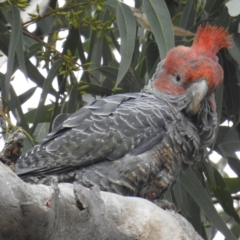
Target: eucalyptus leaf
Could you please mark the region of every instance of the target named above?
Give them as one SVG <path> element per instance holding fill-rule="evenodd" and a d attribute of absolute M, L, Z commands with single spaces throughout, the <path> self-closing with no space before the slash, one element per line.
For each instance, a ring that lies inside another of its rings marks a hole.
<path fill-rule="evenodd" d="M 38 87 L 33 87 L 31 88 L 22 94 L 18 96 L 19 100 L 19 101 L 21 105 L 31 98 L 35 92 L 37 88 Z"/>
<path fill-rule="evenodd" d="M 135 42 L 136 28 L 136 21 L 130 8 L 126 5 L 119 2 L 117 9 L 116 17 L 120 34 L 121 40 L 120 55 L 121 53 L 121 60 L 118 73 L 115 87 L 117 87 L 127 72 L 130 66 L 132 60 L 134 49 Z"/>
<path fill-rule="evenodd" d="M 231 193 L 236 193 L 240 191 L 240 179 L 239 177 L 237 178 L 224 178 L 224 180 L 227 186 Z"/>
<path fill-rule="evenodd" d="M 21 31 L 22 26 L 21 25 L 19 9 L 14 5 L 11 5 L 10 10 L 11 20 L 11 28 L 10 41 L 8 50 L 8 54 L 7 71 L 5 81 L 6 81 L 5 85 L 5 89 L 6 93 L 8 93 L 10 89 L 10 80 L 13 73 L 13 66 L 15 57 L 16 49 L 17 45 L 18 47 L 18 42 L 20 37 Z"/>
<path fill-rule="evenodd" d="M 210 185 L 214 193 L 214 194 L 220 202 L 221 205 L 226 213 L 234 218 L 236 222 L 240 223 L 240 219 L 233 205 L 233 200 L 231 196 L 230 192 L 224 180 L 217 170 L 215 168 L 214 170 L 214 174 L 216 183 L 215 187 L 214 185 Z"/>
<path fill-rule="evenodd" d="M 191 28 L 195 23 L 196 19 L 196 13 L 194 4 L 194 0 L 188 0 L 186 5 L 182 13 L 181 20 L 179 26 L 187 30 Z"/>
<path fill-rule="evenodd" d="M 58 59 L 53 65 L 50 71 L 49 72 L 47 77 L 44 83 L 43 88 L 43 89 L 38 106 L 36 113 L 34 117 L 33 126 L 31 130 L 33 132 L 34 132 L 37 125 L 39 121 L 39 119 L 43 111 L 43 108 L 47 95 L 49 92 L 51 88 L 51 85 L 53 80 L 56 76 L 61 65 L 63 61 L 62 59 Z"/>
<path fill-rule="evenodd" d="M 39 119 L 38 118 L 38 123 L 50 122 L 51 118 L 51 114 L 53 110 L 53 104 L 47 104 L 49 105 L 44 105 L 42 111 L 42 113 Z M 34 122 L 34 118 L 36 114 L 37 110 L 37 108 L 33 108 L 35 109 L 31 109 L 26 113 L 24 114 L 26 119 L 28 123 L 32 123 Z"/>
<path fill-rule="evenodd" d="M 9 86 L 9 92 L 6 92 L 6 88 L 5 87 L 6 81 L 4 81 L 4 77 L 6 80 L 6 77 L 2 74 L 0 72 L 0 86 L 2 90 L 3 97 L 8 99 L 8 105 L 13 114 L 17 121 L 17 124 L 25 130 L 25 131 L 29 132 L 29 127 L 25 117 L 23 113 L 19 99 L 15 92 L 15 91 L 11 84 Z"/>
<path fill-rule="evenodd" d="M 170 49 L 174 47 L 174 37 L 172 24 L 170 16 L 168 9 L 164 0 L 144 0 L 143 3 L 143 9 L 146 15 L 157 43 L 160 54 L 161 59 L 164 59 L 167 53 Z"/>
<path fill-rule="evenodd" d="M 20 32 L 19 34 L 17 43 L 16 48 L 16 53 L 18 61 L 19 67 L 24 74 L 27 80 L 27 72 L 25 62 L 26 61 L 25 58 L 23 48 L 23 36 L 21 23 L 18 25 L 20 25 L 19 28 Z"/>
<path fill-rule="evenodd" d="M 187 190 L 208 218 L 212 223 L 227 239 L 232 240 L 237 240 L 233 233 L 228 229 L 226 225 L 220 217 L 215 208 L 213 204 L 211 199 L 194 173 L 190 168 L 183 176 L 181 176 L 180 180 L 183 185 Z"/>

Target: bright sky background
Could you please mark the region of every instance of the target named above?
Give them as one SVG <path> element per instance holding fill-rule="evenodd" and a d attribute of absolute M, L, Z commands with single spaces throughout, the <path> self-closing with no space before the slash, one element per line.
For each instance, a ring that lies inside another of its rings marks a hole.
<path fill-rule="evenodd" d="M 14 79 L 12 83 L 17 95 L 19 95 L 23 93 L 30 88 L 37 85 L 30 80 L 27 80 L 22 73 L 18 70 L 14 75 Z M 30 108 L 35 108 L 39 101 L 41 93 L 41 89 L 38 88 L 35 93 L 27 102 L 22 105 L 23 111 L 24 113 L 28 112 Z M 48 5 L 49 0 L 42 1 L 40 0 L 32 0 L 31 3 L 34 2 L 25 12 L 22 12 L 23 21 L 27 21 L 29 19 L 26 13 L 29 12 L 34 13 L 36 8 L 36 4 L 42 5 Z M 6 61 L 6 57 L 0 57 L 0 71 L 5 74 L 7 65 Z M 217 163 L 222 157 L 214 151 L 210 156 L 211 162 Z M 230 177 L 238 177 L 227 164 L 224 170 L 225 170 Z M 58 51 L 62 52 L 62 45 L 63 41 L 59 41 L 56 47 Z M 218 232 L 214 240 L 223 240 L 224 236 Z M 68 34 L 68 30 L 59 33 L 59 37 L 63 38 Z M 133 7 L 135 2 L 131 0 L 125 0 L 124 2 Z M 48 95 L 47 99 L 45 104 L 49 104 L 51 99 L 54 100 L 53 96 Z M 30 31 L 34 31 L 36 27 L 34 23 L 27 29 Z M 45 78 L 47 74 L 46 69 L 40 69 L 40 71 Z M 64 4 L 65 0 L 58 0 L 60 8 Z M 33 56 L 30 60 L 34 64 L 36 64 L 36 60 Z M 56 81 L 53 81 L 53 87 L 57 88 Z M 12 121 L 15 125 L 16 121 L 12 116 Z M 0 140 L 0 150 L 3 146 L 3 144 Z M 79 79 L 80 73 L 75 76 Z M 224 125 L 230 125 L 227 121 Z M 240 153 L 238 153 L 238 157 L 240 157 Z M 120 55 L 119 58 L 120 61 Z M 43 64 L 40 65 L 43 66 Z"/>

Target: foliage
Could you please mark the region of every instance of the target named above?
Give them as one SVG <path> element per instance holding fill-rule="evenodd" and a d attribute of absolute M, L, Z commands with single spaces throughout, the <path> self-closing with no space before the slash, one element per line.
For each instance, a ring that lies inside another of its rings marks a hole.
<path fill-rule="evenodd" d="M 174 45 L 190 45 L 196 30 L 199 25 L 207 22 L 228 28 L 233 37 L 234 46 L 228 50 L 222 50 L 218 55 L 220 64 L 224 67 L 225 79 L 221 88 L 217 90 L 216 97 L 220 124 L 229 120 L 233 123 L 233 127 L 219 126 L 215 143 L 207 153 L 205 159 L 188 171 L 165 197 L 173 201 L 182 213 L 205 239 L 212 239 L 218 229 L 229 239 L 236 239 L 231 232 L 240 238 L 239 213 L 239 207 L 233 204 L 236 193 L 240 191 L 240 162 L 235 153 L 240 150 L 240 87 L 240 36 L 238 32 L 240 16 L 230 16 L 224 0 L 172 0 L 168 1 L 158 0 L 134 0 L 135 8 L 131 8 L 123 3 L 116 0 L 67 0 L 64 6 L 59 7 L 57 1 L 50 1 L 49 7 L 42 12 L 41 6 L 37 5 L 35 13 L 29 13 L 30 20 L 22 23 L 20 19 L 20 11 L 27 7 L 27 0 L 10 0 L 0 4 L 0 49 L 8 58 L 7 74 L 0 73 L 1 102 L 2 106 L 0 111 L 1 122 L 6 124 L 6 130 L 14 128 L 22 128 L 29 137 L 25 144 L 25 148 L 31 148 L 32 142 L 28 139 L 42 138 L 43 133 L 47 133 L 56 115 L 63 112 L 72 113 L 85 104 L 89 96 L 100 97 L 122 92 L 139 92 L 154 72 L 157 64 Z M 26 113 L 22 112 L 22 104 L 32 97 L 37 87 L 30 89 L 18 97 L 10 81 L 17 69 L 21 70 L 29 80 L 33 81 L 38 88 L 42 89 L 41 99 L 35 108 Z M 217 151 L 239 177 L 230 179 L 223 171 L 224 166 L 214 165 L 209 161 L 208 156 L 212 150 Z M 58 35 L 68 28 L 68 32 L 61 52 L 56 48 L 57 44 L 61 39 Z M 48 105 L 43 105 L 49 93 L 55 97 L 55 101 Z M 220 203 L 224 211 L 217 214 L 213 203 Z M 17 120 L 17 127 L 13 126 L 10 120 L 10 110 Z M 46 78 L 41 74 L 40 63 L 44 63 L 44 67 L 48 73 Z M 33 32 L 29 32 L 27 27 L 35 22 L 37 29 Z M 51 83 L 57 78 L 58 88 L 54 89 Z M 120 54 L 122 61 L 118 61 L 116 52 Z M 33 58 L 37 59 L 37 67 L 32 62 Z M 227 230 L 226 221 L 233 232 Z"/>

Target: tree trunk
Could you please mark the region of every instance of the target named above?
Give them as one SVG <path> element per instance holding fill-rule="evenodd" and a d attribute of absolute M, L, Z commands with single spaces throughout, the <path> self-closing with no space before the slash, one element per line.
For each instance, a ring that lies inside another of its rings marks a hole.
<path fill-rule="evenodd" d="M 19 240 L 24 239 L 44 240 L 87 239 L 109 239 L 113 240 L 144 239 L 149 240 L 154 239 L 158 240 L 177 239 L 202 239 L 195 231 L 191 225 L 180 215 L 172 211 L 163 210 L 151 202 L 144 199 L 133 197 L 124 197 L 116 194 L 105 192 L 100 192 L 98 188 L 88 189 L 76 184 L 58 184 L 54 177 L 51 186 L 39 185 L 30 185 L 20 180 L 14 172 L 0 162 L 0 179 L 1 183 L 0 188 L 0 239 L 5 240 L 15 239 Z"/>

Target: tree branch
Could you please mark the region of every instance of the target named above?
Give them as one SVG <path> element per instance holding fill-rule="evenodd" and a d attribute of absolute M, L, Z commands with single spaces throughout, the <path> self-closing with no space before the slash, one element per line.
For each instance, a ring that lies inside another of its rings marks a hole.
<path fill-rule="evenodd" d="M 151 202 L 144 199 L 133 197 L 124 197 L 116 194 L 105 192 L 100 192 L 97 187 L 90 190 L 76 184 L 58 184 L 53 176 L 52 186 L 38 185 L 32 185 L 25 183 L 12 171 L 0 162 L 0 230 L 0 239 L 33 239 L 38 240 L 84 239 L 116 239 L 120 240 L 137 239 L 142 239 L 146 240 L 155 239 L 194 239 L 198 240 L 202 239 L 194 230 L 192 226 L 180 215 L 172 211 L 166 211 L 160 208 Z"/>

